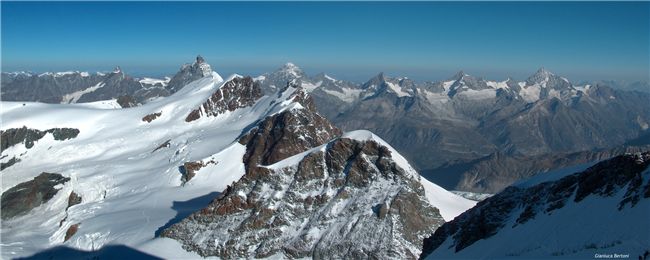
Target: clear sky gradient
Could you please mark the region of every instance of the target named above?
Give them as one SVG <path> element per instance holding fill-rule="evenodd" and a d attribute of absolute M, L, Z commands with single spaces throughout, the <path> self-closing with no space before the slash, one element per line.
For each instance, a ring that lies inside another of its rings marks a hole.
<path fill-rule="evenodd" d="M 364 81 L 380 71 L 392 76 L 408 76 L 417 80 L 437 80 L 447 78 L 459 70 L 474 75 L 494 79 L 504 79 L 509 76 L 522 80 L 542 67 L 576 81 L 601 79 L 648 80 L 650 68 L 650 2 L 455 2 L 238 2 L 3 2 L 1 22 L 2 71 L 55 71 L 73 70 L 92 71 L 106 71 L 119 64 L 127 73 L 138 75 L 172 75 L 183 63 L 190 62 L 199 53 L 221 74 L 237 73 L 254 75 L 273 70 L 290 61 L 301 67 L 309 74 L 324 72 L 342 79 Z"/>

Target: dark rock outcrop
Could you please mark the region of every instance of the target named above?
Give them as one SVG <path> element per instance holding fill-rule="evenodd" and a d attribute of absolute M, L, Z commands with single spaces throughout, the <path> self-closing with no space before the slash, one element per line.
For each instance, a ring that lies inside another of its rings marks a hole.
<path fill-rule="evenodd" d="M 3 220 L 27 213 L 32 209 L 37 207 L 49 201 L 59 191 L 54 187 L 70 180 L 71 179 L 56 173 L 51 173 L 43 172 L 32 180 L 18 184 L 4 192 L 1 197 L 1 217 Z"/>
<path fill-rule="evenodd" d="M 254 82 L 251 77 L 237 77 L 226 83 L 211 95 L 208 100 L 203 103 L 200 107 L 190 112 L 184 121 L 190 122 L 206 116 L 216 116 L 227 111 L 233 111 L 237 109 L 252 106 L 258 99 L 262 97 L 262 93 L 258 83 Z"/>
<path fill-rule="evenodd" d="M 71 225 L 66 232 L 64 240 L 64 242 L 69 240 L 71 237 L 75 235 L 78 230 L 80 223 L 76 223 L 78 224 Z"/>
<path fill-rule="evenodd" d="M 211 75 L 212 71 L 210 65 L 206 63 L 204 59 L 200 55 L 196 57 L 196 61 L 191 64 L 185 64 L 181 67 L 179 72 L 173 76 L 166 87 L 166 89 L 172 93 L 176 92 L 182 88 L 186 85 L 192 82 L 207 76 Z"/>
<path fill-rule="evenodd" d="M 76 193 L 72 191 L 68 198 L 68 204 L 66 208 L 66 210 L 72 206 L 79 204 L 82 202 L 82 197 Z"/>
<path fill-rule="evenodd" d="M 473 208 L 441 226 L 434 234 L 424 240 L 422 258 L 434 251 L 447 240 L 451 238 L 454 251 L 459 252 L 479 240 L 488 238 L 508 227 L 508 219 L 516 219 L 512 227 L 525 224 L 535 219 L 537 215 L 544 214 L 550 215 L 566 206 L 571 200 L 575 203 L 579 203 L 589 197 L 610 197 L 625 189 L 625 194 L 617 207 L 619 211 L 623 210 L 627 207 L 635 207 L 640 200 L 650 198 L 650 182 L 644 184 L 644 178 L 647 178 L 647 170 L 650 165 L 650 152 L 618 156 L 599 163 L 582 172 L 566 176 L 558 180 L 545 182 L 529 187 L 524 188 L 516 186 L 509 187 L 500 193 L 480 202 Z"/>
<path fill-rule="evenodd" d="M 280 113 L 265 119 L 247 134 L 240 138 L 239 142 L 247 147 L 247 151 L 244 157 L 244 161 L 248 168 L 259 165 L 268 165 L 279 161 L 288 157 L 324 143 L 336 137 L 341 135 L 341 131 L 320 115 L 306 110 L 295 110 Z"/>
<path fill-rule="evenodd" d="M 15 163 L 20 162 L 20 159 L 19 159 L 14 156 L 6 162 L 4 163 L 0 163 L 0 171 L 1 171 L 9 167 L 14 165 Z"/>
<path fill-rule="evenodd" d="M 181 179 L 183 185 L 187 182 L 191 180 L 195 175 L 196 177 L 196 172 L 210 164 L 217 164 L 217 162 L 216 162 L 212 160 L 205 162 L 201 161 L 191 162 L 186 162 L 180 167 L 179 168 L 182 174 Z"/>
<path fill-rule="evenodd" d="M 152 153 L 155 152 L 160 149 L 167 148 L 172 144 L 170 144 L 171 140 L 172 139 L 169 139 L 167 140 L 162 144 L 155 148 L 152 152 Z"/>
<path fill-rule="evenodd" d="M 43 131 L 29 128 L 25 126 L 21 128 L 13 128 L 5 130 L 0 130 L 0 134 L 2 141 L 0 148 L 0 152 L 2 152 L 6 149 L 10 147 L 20 143 L 24 143 L 25 147 L 29 149 L 33 147 L 35 141 L 39 140 L 45 136 L 45 134 L 50 133 L 52 134 L 55 140 L 60 141 L 71 139 L 76 137 L 79 133 L 79 129 L 69 128 L 54 128 Z"/>
<path fill-rule="evenodd" d="M 125 108 L 134 107 L 138 105 L 138 103 L 132 96 L 128 95 L 122 95 L 124 96 L 119 96 L 116 101 L 122 108 Z"/>
<path fill-rule="evenodd" d="M 158 112 L 150 114 L 149 114 L 143 117 L 142 120 L 143 121 L 149 123 L 156 119 L 157 118 L 162 115 L 162 112 Z"/>

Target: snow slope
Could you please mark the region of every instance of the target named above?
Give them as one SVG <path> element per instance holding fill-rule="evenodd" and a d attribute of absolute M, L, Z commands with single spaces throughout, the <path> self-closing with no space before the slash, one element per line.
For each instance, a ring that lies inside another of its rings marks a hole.
<path fill-rule="evenodd" d="M 244 128 L 267 115 L 289 107 L 291 103 L 277 103 L 272 106 L 273 97 L 263 97 L 254 106 L 243 108 L 214 117 L 203 118 L 189 123 L 184 120 L 189 112 L 204 102 L 216 90 L 236 75 L 223 81 L 217 74 L 191 83 L 170 97 L 151 102 L 141 107 L 126 109 L 109 109 L 101 104 L 49 104 L 22 102 L 1 102 L 2 129 L 26 127 L 42 130 L 59 127 L 77 128 L 81 131 L 75 139 L 54 142 L 49 135 L 39 141 L 14 165 L 2 171 L 2 191 L 33 178 L 42 172 L 55 172 L 71 178 L 49 202 L 25 215 L 2 222 L 2 258 L 27 256 L 49 247 L 62 244 L 85 250 L 95 249 L 107 244 L 118 243 L 146 250 L 156 240 L 153 234 L 179 213 L 173 207 L 176 202 L 197 210 L 204 206 L 220 191 L 244 174 L 244 165 L 240 162 L 246 148 L 235 141 Z M 186 162 L 204 159 L 216 161 L 219 171 L 204 169 L 185 185 L 181 185 L 179 166 Z M 68 194 L 73 191 L 82 196 L 82 203 L 66 210 Z M 63 243 L 66 230 L 75 223 L 80 223 L 78 232 L 69 240 Z M 160 117 L 149 123 L 142 121 L 144 115 L 161 112 Z M 194 199 L 212 193 L 212 197 L 197 205 L 192 205 Z M 168 140 L 170 146 L 153 151 Z M 9 148 L 2 155 L 13 152 Z M 60 226 L 58 222 L 65 218 Z"/>
<path fill-rule="evenodd" d="M 591 259 L 596 254 L 627 254 L 629 258 L 635 259 L 650 246 L 650 224 L 647 220 L 650 215 L 650 200 L 642 200 L 634 207 L 619 211 L 616 206 L 626 192 L 622 189 L 616 196 L 604 198 L 590 197 L 580 203 L 570 202 L 563 209 L 548 215 L 540 214 L 535 217 L 533 224 L 516 226 L 516 228 L 505 228 L 488 239 L 480 240 L 460 252 L 454 253 L 451 240 L 446 241 L 426 259 L 500 259 L 507 258 L 518 259 L 523 257 L 540 259 L 549 257 L 571 259 Z M 516 216 L 505 225 L 510 226 L 515 225 Z"/>
<path fill-rule="evenodd" d="M 620 156 L 604 161 L 577 173 L 569 169 L 523 181 L 484 201 L 476 207 L 464 213 L 453 222 L 449 222 L 442 226 L 429 240 L 430 245 L 434 245 L 427 259 L 489 259 L 522 258 L 539 259 L 543 258 L 590 259 L 597 255 L 613 255 L 605 258 L 629 258 L 636 259 L 650 248 L 650 202 L 648 198 L 648 187 L 650 187 L 650 153 Z M 574 167 L 578 170 L 594 163 Z M 621 256 L 613 257 L 614 253 Z"/>

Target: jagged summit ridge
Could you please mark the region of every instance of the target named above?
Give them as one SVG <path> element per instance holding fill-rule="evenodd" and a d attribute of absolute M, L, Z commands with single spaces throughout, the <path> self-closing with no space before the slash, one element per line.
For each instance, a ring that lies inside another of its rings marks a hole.
<path fill-rule="evenodd" d="M 202 56 L 198 55 L 193 63 L 189 64 L 184 64 L 177 73 L 173 76 L 169 82 L 166 87 L 169 91 L 174 92 L 178 91 L 179 89 L 192 82 L 201 78 L 211 76 L 220 78 L 220 75 L 213 71 L 211 67 L 205 60 Z"/>

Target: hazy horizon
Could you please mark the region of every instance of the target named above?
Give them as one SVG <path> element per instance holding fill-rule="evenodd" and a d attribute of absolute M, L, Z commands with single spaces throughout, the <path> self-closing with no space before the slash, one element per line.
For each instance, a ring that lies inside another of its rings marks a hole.
<path fill-rule="evenodd" d="M 197 54 L 203 55 L 216 71 L 225 75 L 235 73 L 254 76 L 275 70 L 287 62 L 293 62 L 311 75 L 323 72 L 339 79 L 362 82 L 382 71 L 391 76 L 406 76 L 418 81 L 434 81 L 448 78 L 461 70 L 475 76 L 495 80 L 513 79 L 523 80 L 542 67 L 575 82 L 601 80 L 650 81 L 650 53 L 650 2 L 620 3 L 596 2 L 408 2 L 404 3 L 380 2 L 81 2 L 2 2 L 2 71 L 110 71 L 116 65 L 133 76 L 154 76 L 173 75 L 182 64 L 191 62 Z"/>

